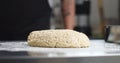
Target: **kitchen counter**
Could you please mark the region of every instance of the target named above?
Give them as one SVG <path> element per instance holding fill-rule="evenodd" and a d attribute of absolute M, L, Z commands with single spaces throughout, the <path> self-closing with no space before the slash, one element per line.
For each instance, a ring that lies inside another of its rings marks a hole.
<path fill-rule="evenodd" d="M 25 63 L 23 62 L 30 63 L 57 63 L 55 62 L 60 63 L 120 63 L 120 45 L 118 44 L 111 43 L 107 43 L 103 40 L 90 40 L 91 44 L 89 48 L 48 48 L 32 47 L 28 46 L 26 41 L 4 41 L 6 42 L 2 41 L 0 43 L 0 63 Z"/>

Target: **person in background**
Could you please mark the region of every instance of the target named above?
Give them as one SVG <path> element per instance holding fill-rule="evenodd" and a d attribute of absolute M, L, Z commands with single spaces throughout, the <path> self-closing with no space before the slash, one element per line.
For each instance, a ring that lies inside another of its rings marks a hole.
<path fill-rule="evenodd" d="M 28 35 L 31 31 L 37 30 L 41 30 L 50 29 L 50 21 L 51 9 L 48 3 L 48 0 L 0 0 L 0 40 L 26 40 Z M 61 9 L 63 17 L 65 28 L 66 29 L 73 29 L 74 25 L 74 21 L 75 9 L 75 0 L 61 0 L 62 9 Z"/>

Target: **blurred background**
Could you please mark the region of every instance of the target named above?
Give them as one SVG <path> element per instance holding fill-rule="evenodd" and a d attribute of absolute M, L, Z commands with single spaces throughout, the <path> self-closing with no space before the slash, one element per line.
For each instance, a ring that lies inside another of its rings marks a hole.
<path fill-rule="evenodd" d="M 76 23 L 74 29 L 75 30 L 76 30 L 80 32 L 82 32 L 86 34 L 92 39 L 100 39 L 104 38 L 105 32 L 105 26 L 108 25 L 119 25 L 120 23 L 119 19 L 120 17 L 120 1 L 118 0 L 76 0 L 76 6 L 75 4 L 76 10 L 76 15 L 75 19 L 76 17 L 75 22 Z M 49 0 L 50 5 L 53 11 L 52 10 L 51 21 L 51 29 L 62 29 L 63 27 L 63 22 L 61 14 L 61 7 L 60 2 L 61 4 L 60 0 Z"/>

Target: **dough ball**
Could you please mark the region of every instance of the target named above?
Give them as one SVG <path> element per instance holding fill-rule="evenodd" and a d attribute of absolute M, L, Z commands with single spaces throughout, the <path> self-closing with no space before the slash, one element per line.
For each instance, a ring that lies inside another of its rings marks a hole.
<path fill-rule="evenodd" d="M 27 42 L 28 40 L 28 44 L 29 46 L 38 47 L 43 47 L 58 48 L 82 48 L 89 47 L 90 46 L 90 42 L 88 37 L 83 33 L 72 30 L 64 29 L 58 29 L 54 30 L 48 30 L 34 31 L 29 34 L 28 38 Z"/>

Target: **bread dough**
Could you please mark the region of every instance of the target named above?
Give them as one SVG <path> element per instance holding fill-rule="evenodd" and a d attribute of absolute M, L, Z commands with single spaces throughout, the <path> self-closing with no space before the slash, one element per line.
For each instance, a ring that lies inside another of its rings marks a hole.
<path fill-rule="evenodd" d="M 59 29 L 57 30 L 48 30 L 34 31 L 29 34 L 28 38 L 27 42 L 28 40 L 28 44 L 29 46 L 38 47 L 43 47 L 58 48 L 78 48 L 89 47 L 90 43 L 89 38 L 83 33 L 72 30 L 64 29 Z"/>

